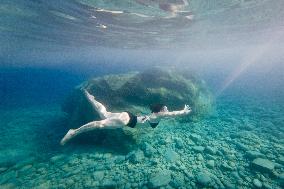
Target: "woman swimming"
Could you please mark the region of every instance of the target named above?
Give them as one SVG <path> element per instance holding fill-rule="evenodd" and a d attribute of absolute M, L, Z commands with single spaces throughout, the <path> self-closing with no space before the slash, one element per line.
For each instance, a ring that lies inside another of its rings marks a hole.
<path fill-rule="evenodd" d="M 98 121 L 93 121 L 86 124 L 82 126 L 77 129 L 70 129 L 61 141 L 61 145 L 63 145 L 71 139 L 81 133 L 87 132 L 92 130 L 101 128 L 108 129 L 123 128 L 121 127 L 128 126 L 134 128 L 137 123 L 145 123 L 147 120 L 154 129 L 157 126 L 160 119 L 164 117 L 168 117 L 186 114 L 190 113 L 192 111 L 188 105 L 185 105 L 184 109 L 180 111 L 176 111 L 170 112 L 168 111 L 166 106 L 161 105 L 151 106 L 152 114 L 149 116 L 137 116 L 129 112 L 125 111 L 126 112 L 116 113 L 108 112 L 103 104 L 95 100 L 95 98 L 84 89 L 84 93 L 87 99 L 95 110 L 97 111 L 99 115 L 102 120 Z"/>
<path fill-rule="evenodd" d="M 147 117 L 147 120 L 153 129 L 154 128 L 159 124 L 159 122 L 162 118 L 169 117 L 173 117 L 175 116 L 187 114 L 191 112 L 191 108 L 187 105 L 185 105 L 184 109 L 179 111 L 168 111 L 168 107 L 162 104 L 153 104 L 155 105 L 151 105 L 150 108 L 152 112 L 152 114 L 151 115 Z"/>

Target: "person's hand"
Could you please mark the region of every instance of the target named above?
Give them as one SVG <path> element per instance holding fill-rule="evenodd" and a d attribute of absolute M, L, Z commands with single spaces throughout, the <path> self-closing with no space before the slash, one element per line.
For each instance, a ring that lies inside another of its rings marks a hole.
<path fill-rule="evenodd" d="M 192 110 L 190 106 L 189 105 L 185 105 L 184 110 L 183 110 L 185 114 L 189 114 Z"/>

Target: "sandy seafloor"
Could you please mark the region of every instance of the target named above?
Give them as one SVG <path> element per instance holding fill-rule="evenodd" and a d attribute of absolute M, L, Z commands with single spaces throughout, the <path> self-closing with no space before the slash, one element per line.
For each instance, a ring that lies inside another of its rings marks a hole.
<path fill-rule="evenodd" d="M 104 138 L 100 145 L 93 142 L 81 142 L 77 140 L 63 147 L 58 143 L 67 130 L 68 126 L 64 125 L 65 114 L 60 110 L 60 104 L 36 105 L 25 107 L 1 109 L 0 116 L 1 127 L 0 140 L 0 188 L 136 188 L 203 188 L 283 188 L 284 166 L 284 119 L 283 115 L 284 105 L 273 98 L 257 97 L 241 97 L 232 92 L 219 97 L 216 101 L 216 112 L 211 116 L 193 122 L 183 123 L 178 123 L 174 120 L 163 120 L 156 129 L 148 128 L 137 128 L 135 132 L 126 133 L 125 141 L 121 138 Z M 129 139 L 128 135 L 139 134 L 136 140 Z M 261 157 L 260 165 L 256 165 L 252 162 Z"/>

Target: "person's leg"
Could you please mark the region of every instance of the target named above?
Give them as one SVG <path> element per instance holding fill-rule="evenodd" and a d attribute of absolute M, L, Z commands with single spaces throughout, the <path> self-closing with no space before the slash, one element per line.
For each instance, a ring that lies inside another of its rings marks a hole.
<path fill-rule="evenodd" d="M 107 111 L 104 105 L 99 102 L 95 100 L 94 96 L 88 93 L 88 91 L 84 89 L 83 91 L 87 99 L 91 104 L 94 109 L 98 112 L 101 119 L 105 119 L 109 117 L 110 117 L 111 113 L 112 112 L 107 112 Z"/>
<path fill-rule="evenodd" d="M 123 119 L 119 119 L 115 118 L 116 119 L 107 119 L 99 121 L 96 121 L 90 122 L 82 126 L 77 129 L 70 129 L 67 133 L 63 138 L 60 143 L 63 145 L 71 139 L 81 133 L 87 132 L 95 129 L 99 129 L 101 128 L 108 129 L 112 129 L 122 127 L 126 124 L 127 124 Z"/>
<path fill-rule="evenodd" d="M 96 121 L 90 122 L 82 126 L 77 129 L 70 129 L 67 133 L 63 138 L 60 143 L 62 144 L 60 145 L 63 145 L 71 139 L 79 134 L 83 132 L 85 132 L 95 129 L 99 128 L 103 128 L 105 120 L 101 120 L 103 121 Z"/>

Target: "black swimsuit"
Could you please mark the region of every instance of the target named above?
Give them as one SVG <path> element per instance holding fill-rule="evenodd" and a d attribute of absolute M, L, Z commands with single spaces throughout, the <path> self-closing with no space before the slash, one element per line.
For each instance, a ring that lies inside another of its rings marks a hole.
<path fill-rule="evenodd" d="M 149 120 L 149 123 L 152 128 L 156 128 L 159 123 L 160 122 L 154 123 L 156 122 L 150 122 Z"/>
<path fill-rule="evenodd" d="M 136 116 L 133 114 L 127 111 L 125 112 L 128 113 L 130 119 L 129 120 L 128 124 L 125 125 L 128 126 L 132 128 L 134 128 L 136 126 L 137 122 L 137 116 Z M 158 121 L 157 123 L 148 121 L 152 128 L 156 128 L 159 123 Z"/>
<path fill-rule="evenodd" d="M 137 122 L 137 116 L 136 116 L 133 114 L 127 111 L 125 112 L 128 113 L 129 117 L 130 118 L 128 124 L 126 125 L 132 128 L 134 128 L 136 126 Z"/>

